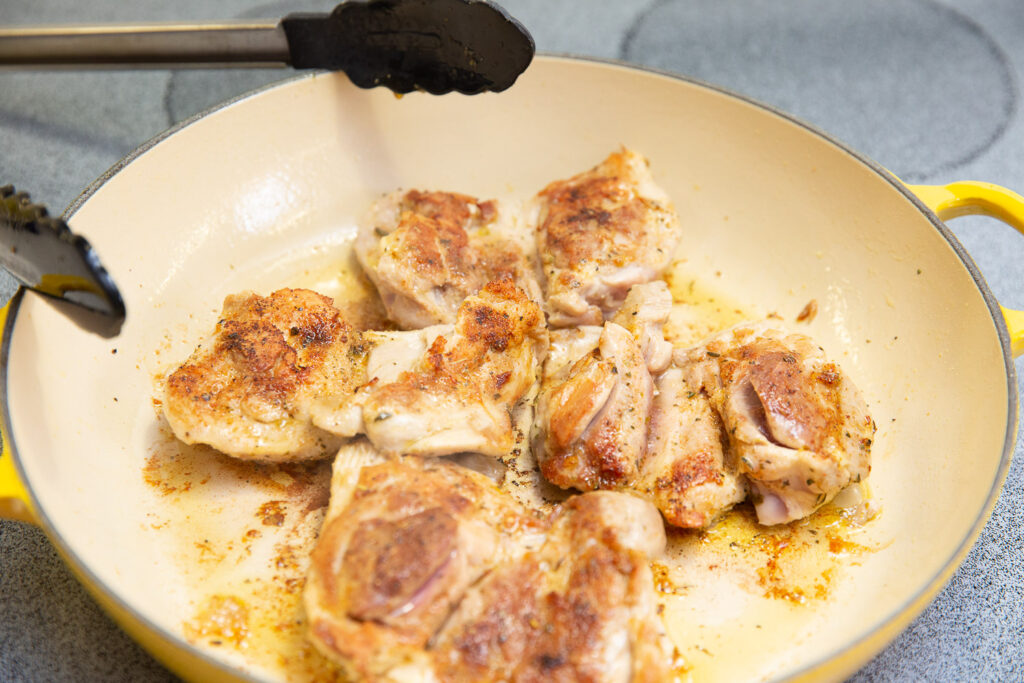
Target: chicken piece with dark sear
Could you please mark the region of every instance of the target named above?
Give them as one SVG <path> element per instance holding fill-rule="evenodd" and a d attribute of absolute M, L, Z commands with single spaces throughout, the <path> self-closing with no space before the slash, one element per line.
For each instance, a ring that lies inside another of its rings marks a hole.
<path fill-rule="evenodd" d="M 746 497 L 746 486 L 736 467 L 735 458 L 728 446 L 721 420 L 699 388 L 690 386 L 679 368 L 671 367 L 656 379 L 656 394 L 650 416 L 647 451 L 640 469 L 640 474 L 632 488 L 639 494 L 651 500 L 663 514 L 667 523 L 680 528 L 702 528 L 711 525 L 716 518 Z"/>
<path fill-rule="evenodd" d="M 388 452 L 429 456 L 471 452 L 498 457 L 508 455 L 516 439 L 513 415 L 516 407 L 536 386 L 548 342 L 542 309 L 508 279 L 488 283 L 482 290 L 464 300 L 452 332 L 437 335 L 410 368 L 399 373 L 388 369 L 389 381 L 375 375 L 359 390 L 356 401 L 362 407 L 363 430 L 376 447 Z M 371 355 L 370 366 L 378 365 L 377 358 Z"/>
<path fill-rule="evenodd" d="M 482 201 L 463 194 L 414 191 L 390 193 L 376 203 L 360 228 L 355 247 L 358 259 L 379 293 L 390 318 L 403 329 L 415 329 L 437 324 L 454 322 L 460 305 L 466 297 L 477 292 L 485 283 L 498 278 L 510 278 L 534 299 L 540 300 L 539 287 L 524 236 L 518 235 L 512 217 L 506 215 L 495 200 Z"/>
<path fill-rule="evenodd" d="M 665 192 L 655 184 L 646 159 L 636 152 L 623 148 L 592 169 L 568 179 L 551 183 L 538 194 L 531 206 L 529 222 L 536 227 L 537 246 L 544 275 L 546 302 L 551 326 L 600 325 L 615 313 L 633 285 L 657 280 L 668 267 L 680 238 L 679 222 L 672 204 Z"/>
<path fill-rule="evenodd" d="M 204 443 L 237 458 L 280 462 L 332 456 L 343 439 L 315 425 L 325 404 L 338 403 L 363 381 L 361 335 L 345 321 L 331 299 L 306 289 L 283 289 L 264 297 L 250 293 L 227 296 L 214 333 L 184 364 L 167 377 L 162 404 L 164 414 L 175 435 L 187 444 Z"/>
<path fill-rule="evenodd" d="M 634 285 L 613 320 L 602 328 L 588 326 L 551 331 L 552 345 L 537 413 L 537 436 L 534 445 L 544 478 L 563 488 L 630 490 L 654 503 L 670 525 L 687 528 L 704 527 L 745 497 L 746 489 L 724 444 L 721 423 L 705 396 L 687 386 L 681 370 L 669 367 L 674 354 L 662 331 L 671 311 L 671 294 L 663 281 Z"/>
<path fill-rule="evenodd" d="M 641 349 L 631 334 L 619 324 L 607 323 L 602 330 L 597 349 L 546 379 L 537 401 L 535 434 L 533 448 L 543 476 L 558 487 L 586 490 L 616 488 L 634 483 L 646 449 L 647 421 L 653 396 L 653 383 Z"/>
<path fill-rule="evenodd" d="M 846 486 L 866 478 L 870 471 L 870 453 L 876 427 L 857 388 L 835 363 L 828 360 L 823 350 L 806 335 L 784 332 L 767 323 L 739 325 L 716 336 L 695 349 L 676 351 L 675 363 L 684 371 L 688 385 L 705 393 L 721 419 L 740 472 L 747 479 L 760 523 L 776 525 L 804 517 L 832 498 Z"/>
<path fill-rule="evenodd" d="M 405 672 L 429 671 L 432 667 L 427 648 L 452 611 L 459 604 L 468 588 L 494 567 L 522 555 L 525 548 L 541 546 L 547 525 L 544 519 L 527 511 L 482 475 L 439 459 L 403 458 L 361 468 L 355 487 L 332 487 L 330 510 L 313 554 L 304 596 L 311 640 L 320 651 L 341 665 L 347 674 L 361 680 L 425 680 Z M 345 473 L 335 472 L 335 482 Z"/>
<path fill-rule="evenodd" d="M 354 484 L 348 486 L 337 462 L 331 504 L 312 562 L 304 594 L 310 636 L 316 647 L 356 679 L 384 681 L 537 681 L 542 680 L 663 681 L 671 664 L 671 648 L 655 612 L 653 579 L 647 561 L 662 552 L 666 538 L 658 513 L 649 503 L 624 494 L 601 492 L 574 497 L 545 517 L 526 510 L 484 476 L 440 460 L 402 459 L 362 467 Z"/>
<path fill-rule="evenodd" d="M 571 497 L 555 511 L 543 548 L 495 568 L 467 593 L 436 639 L 434 659 L 440 681 L 533 681 L 655 682 L 669 679 L 673 652 L 656 612 L 649 558 L 660 556 L 665 544 L 664 526 L 656 509 L 650 503 L 623 493 L 593 492 Z"/>

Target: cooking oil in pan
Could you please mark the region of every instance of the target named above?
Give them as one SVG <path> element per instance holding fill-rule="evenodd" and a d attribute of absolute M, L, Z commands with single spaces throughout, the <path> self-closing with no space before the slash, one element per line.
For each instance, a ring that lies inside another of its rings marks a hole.
<path fill-rule="evenodd" d="M 184 638 L 249 672 L 290 682 L 342 680 L 339 671 L 307 642 L 301 596 L 309 561 L 326 507 L 330 476 L 330 463 L 271 466 L 240 462 L 203 447 L 186 446 L 174 438 L 156 410 L 152 451 L 142 471 L 160 511 L 154 519 L 153 532 L 165 535 L 192 593 L 181 627 Z M 748 503 L 734 508 L 708 530 L 697 532 L 669 529 L 667 554 L 652 564 L 659 611 L 680 655 L 677 670 L 680 680 L 742 680 L 785 669 L 793 643 L 807 630 L 822 627 L 828 604 L 848 569 L 877 548 L 871 543 L 858 540 L 873 511 L 867 503 L 857 500 L 847 507 L 830 504 L 806 519 L 776 529 L 759 526 Z M 387 328 L 384 310 L 349 249 L 334 246 L 300 252 L 248 273 L 238 273 L 227 291 L 247 289 L 258 271 L 262 294 L 284 286 L 310 288 L 332 297 L 354 325 L 367 330 Z M 691 274 L 682 263 L 666 277 L 675 301 L 666 334 L 677 347 L 692 346 L 708 335 L 746 320 L 766 317 L 770 312 L 753 311 L 715 288 L 715 277 Z M 538 487 L 537 494 L 524 499 L 551 503 L 565 495 L 541 484 L 534 472 L 515 472 L 512 478 Z"/>

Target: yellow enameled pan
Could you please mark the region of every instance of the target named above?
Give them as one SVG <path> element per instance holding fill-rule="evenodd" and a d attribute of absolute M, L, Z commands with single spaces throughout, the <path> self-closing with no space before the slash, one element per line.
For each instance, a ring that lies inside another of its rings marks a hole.
<path fill-rule="evenodd" d="M 172 450 L 153 407 L 154 378 L 188 353 L 213 325 L 225 294 L 248 287 L 265 293 L 284 284 L 321 286 L 338 295 L 363 290 L 347 255 L 357 220 L 373 197 L 397 187 L 445 188 L 485 197 L 526 198 L 550 181 L 589 167 L 623 143 L 649 156 L 655 177 L 675 200 L 685 231 L 673 283 L 693 282 L 702 296 L 754 317 L 774 313 L 791 322 L 811 299 L 818 315 L 804 326 L 860 385 L 879 425 L 869 490 L 880 514 L 840 540 L 862 552 L 827 552 L 829 586 L 804 600 L 781 600 L 751 593 L 738 567 L 691 571 L 671 558 L 665 562 L 681 590 L 664 594 L 666 622 L 694 680 L 841 679 L 868 660 L 918 614 L 956 569 L 989 516 L 1007 471 L 1016 436 L 1017 402 L 1013 356 L 1024 352 L 1024 313 L 1001 310 L 971 260 L 941 221 L 965 213 L 987 213 L 1024 230 L 1024 202 L 1012 192 L 981 183 L 909 188 L 871 162 L 784 114 L 700 83 L 611 63 L 548 57 L 537 60 L 514 87 L 501 95 L 431 97 L 359 90 L 340 75 L 314 75 L 262 90 L 189 121 L 141 148 L 97 182 L 68 211 L 68 222 L 95 245 L 124 295 L 129 316 L 120 336 L 110 341 L 81 331 L 50 302 L 21 291 L 11 303 L 3 335 L 4 453 L 0 461 L 0 493 L 5 513 L 40 525 L 95 597 L 140 642 L 180 675 L 197 680 L 281 676 L 283 664 L 260 659 L 254 633 L 234 633 L 251 648 L 212 644 L 202 625 L 203 611 L 230 604 L 227 564 L 246 565 L 237 541 L 216 536 L 263 505 L 244 478 L 209 454 Z M 258 607 L 252 595 L 240 602 L 255 633 Z M 209 468 L 203 476 L 166 470 L 174 462 Z M 301 473 L 276 471 L 268 474 L 286 490 Z M 282 526 L 264 525 L 258 531 L 282 544 Z M 210 602 L 213 579 L 223 602 Z"/>

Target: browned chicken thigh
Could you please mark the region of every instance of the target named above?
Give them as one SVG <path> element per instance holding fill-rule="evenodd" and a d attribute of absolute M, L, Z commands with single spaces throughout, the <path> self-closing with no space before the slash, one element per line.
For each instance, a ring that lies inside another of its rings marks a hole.
<path fill-rule="evenodd" d="M 510 278 L 537 301 L 540 297 L 533 266 L 524 246 L 523 236 L 515 234 L 514 221 L 503 213 L 495 200 L 482 202 L 470 196 L 444 192 L 413 191 L 391 193 L 376 203 L 360 229 L 355 246 L 358 259 L 379 293 L 390 318 L 404 329 L 414 329 L 441 323 L 454 323 L 459 306 L 466 297 L 475 293 L 487 282 L 499 278 Z"/>
<path fill-rule="evenodd" d="M 375 446 L 387 452 L 422 455 L 442 455 L 466 451 L 499 457 L 509 454 L 515 440 L 513 413 L 518 403 L 532 390 L 538 380 L 548 341 L 541 307 L 507 279 L 488 283 L 479 293 L 465 299 L 452 332 L 436 336 L 416 362 L 405 372 L 387 371 L 391 381 L 382 381 L 376 374 L 359 390 L 356 401 L 362 408 L 363 429 Z"/>
<path fill-rule="evenodd" d="M 360 333 L 347 324 L 329 298 L 305 289 L 282 289 L 265 298 L 252 293 L 227 296 L 213 336 L 167 378 L 161 407 L 176 437 L 187 443 L 202 443 L 239 458 L 270 461 L 284 461 L 327 456 L 334 454 L 341 438 L 313 424 L 324 403 L 336 402 L 339 396 L 349 395 L 363 378 Z"/>
<path fill-rule="evenodd" d="M 656 509 L 644 500 L 620 493 L 594 492 L 569 498 L 554 514 L 552 525 L 540 550 L 495 568 L 467 593 L 436 639 L 434 659 L 439 681 L 530 681 L 599 682 L 662 681 L 668 679 L 673 652 L 655 612 L 653 581 L 648 561 L 662 552 L 665 544 L 664 527 Z"/>
<path fill-rule="evenodd" d="M 583 490 L 604 489 L 628 486 L 635 481 L 646 450 L 647 422 L 653 395 L 653 382 L 640 347 L 626 328 L 614 323 L 605 323 L 597 349 L 546 379 L 537 402 L 533 448 L 542 474 L 551 483 L 564 488 L 574 487 Z"/>
<path fill-rule="evenodd" d="M 632 488 L 653 502 L 671 525 L 683 528 L 700 528 L 708 526 L 721 514 L 746 497 L 746 485 L 738 473 L 732 452 L 727 446 L 721 421 L 704 394 L 687 383 L 680 368 L 671 367 L 656 379 L 656 392 L 649 423 L 647 451 L 640 469 L 640 474 Z"/>
<path fill-rule="evenodd" d="M 363 467 L 354 486 L 333 489 L 331 507 L 314 554 L 304 596 L 311 638 L 318 648 L 356 678 L 371 681 L 597 681 L 664 680 L 671 662 L 671 649 L 655 612 L 653 582 L 647 559 L 663 550 L 665 536 L 657 511 L 647 502 L 622 494 L 601 492 L 572 498 L 547 518 L 529 512 L 483 476 L 441 460 L 408 458 Z"/>
<path fill-rule="evenodd" d="M 604 326 L 597 351 L 588 348 L 596 327 L 552 331 L 552 353 L 545 368 L 545 378 L 538 406 L 535 448 L 543 476 L 562 488 L 630 490 L 654 502 L 670 525 L 689 528 L 708 526 L 720 514 L 745 497 L 746 490 L 727 449 L 723 449 L 721 423 L 704 396 L 686 385 L 682 371 L 668 367 L 672 360 L 672 347 L 664 338 L 663 327 L 671 311 L 672 297 L 663 281 L 634 285 L 613 320 Z M 617 345 L 608 344 L 609 335 L 621 342 Z M 586 355 L 569 366 L 576 354 Z"/>
<path fill-rule="evenodd" d="M 537 245 L 546 282 L 545 293 L 551 327 L 599 325 L 614 314 L 633 285 L 657 279 L 668 266 L 679 239 L 679 223 L 671 202 L 663 190 L 654 183 L 646 159 L 626 148 L 611 155 L 595 168 L 566 180 L 551 183 L 538 194 L 529 212 L 531 224 L 536 226 Z"/>
<path fill-rule="evenodd" d="M 548 343 L 541 307 L 509 280 L 497 280 L 466 299 L 460 307 L 456 324 L 399 332 L 358 332 L 347 325 L 329 299 L 309 290 L 281 290 L 266 297 L 240 295 L 228 297 L 214 337 L 167 379 L 162 409 L 176 435 L 187 443 L 204 443 L 235 457 L 273 461 L 288 461 L 333 455 L 344 439 L 364 432 L 377 448 L 387 452 L 435 456 L 469 452 L 498 457 L 508 455 L 531 420 L 530 405 Z"/>
<path fill-rule="evenodd" d="M 804 517 L 829 500 L 850 483 L 859 482 L 870 473 L 870 451 L 876 427 L 858 390 L 834 362 L 829 361 L 821 348 L 805 335 L 781 331 L 766 323 L 742 325 L 722 333 L 694 349 L 676 352 L 676 362 L 684 371 L 690 386 L 705 393 L 721 418 L 740 471 L 748 481 L 760 523 L 777 524 Z"/>
<path fill-rule="evenodd" d="M 401 669 L 431 669 L 427 647 L 470 586 L 496 565 L 519 556 L 530 545 L 540 546 L 546 526 L 544 520 L 526 511 L 482 475 L 441 460 L 404 459 L 363 467 L 344 501 L 338 491 L 332 491 L 331 508 L 313 556 L 304 596 L 311 638 L 320 651 L 342 665 L 348 674 L 364 680 L 402 680 Z"/>

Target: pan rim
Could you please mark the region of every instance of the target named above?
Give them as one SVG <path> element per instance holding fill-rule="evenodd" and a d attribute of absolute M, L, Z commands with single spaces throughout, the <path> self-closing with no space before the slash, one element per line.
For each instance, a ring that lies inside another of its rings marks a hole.
<path fill-rule="evenodd" d="M 998 470 L 983 506 L 969 529 L 947 562 L 914 593 L 858 638 L 816 659 L 785 677 L 770 679 L 776 681 L 800 679 L 861 648 L 869 646 L 868 656 L 859 662 L 858 668 L 893 641 L 913 619 L 919 616 L 959 568 L 990 518 L 1005 482 L 1016 443 L 1018 420 L 1017 376 L 1008 331 L 998 302 L 972 258 L 949 228 L 914 194 L 887 169 L 816 127 L 786 112 L 747 96 L 701 80 L 660 69 L 614 59 L 541 51 L 538 56 L 542 62 L 559 61 L 601 65 L 657 76 L 706 89 L 742 102 L 794 124 L 831 145 L 879 176 L 917 208 L 946 241 L 968 272 L 987 306 L 1001 344 L 1007 390 L 1007 426 Z M 260 681 L 256 677 L 214 657 L 184 639 L 153 622 L 99 578 L 83 560 L 68 546 L 39 502 L 22 466 L 9 411 L 8 368 L 11 338 L 25 290 L 20 288 L 11 299 L 0 345 L 0 406 L 7 443 L 6 449 L 31 500 L 38 525 L 90 591 L 113 603 L 124 615 L 163 641 L 229 676 L 248 681 Z M 221 102 L 187 118 L 144 142 L 110 167 L 79 194 L 61 215 L 68 221 L 104 185 L 142 155 L 181 130 L 223 109 L 271 90 L 320 77 L 329 72 L 316 71 L 276 81 Z M 893 626 L 899 628 L 892 637 L 883 637 L 880 643 L 871 643 Z"/>

